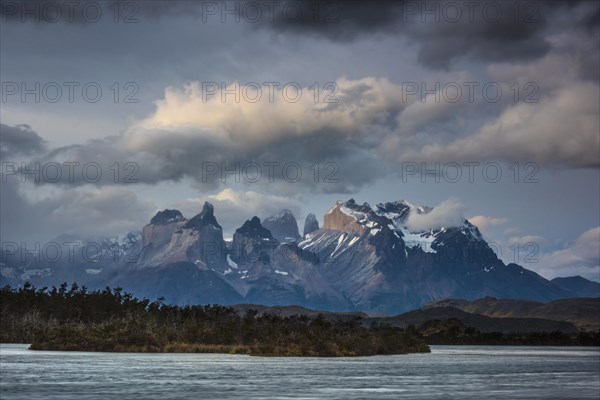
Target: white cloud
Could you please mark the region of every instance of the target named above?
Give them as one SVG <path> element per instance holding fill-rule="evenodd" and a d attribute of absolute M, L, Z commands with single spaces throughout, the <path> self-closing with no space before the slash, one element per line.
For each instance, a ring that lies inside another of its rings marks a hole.
<path fill-rule="evenodd" d="M 420 214 L 413 209 L 410 214 L 407 220 L 407 226 L 409 230 L 416 232 L 426 231 L 432 229 L 438 229 L 444 227 L 452 227 L 462 225 L 465 219 L 464 216 L 464 207 L 456 198 L 450 198 L 441 203 L 428 213 L 424 214 Z"/>
<path fill-rule="evenodd" d="M 477 226 L 482 234 L 488 233 L 491 228 L 492 227 L 505 224 L 507 221 L 507 219 L 481 215 L 478 215 L 467 219 L 474 225 Z"/>
<path fill-rule="evenodd" d="M 543 237 L 538 235 L 525 235 L 521 236 L 513 236 L 508 239 L 508 243 L 512 244 L 510 245 L 518 244 L 522 246 L 532 243 L 539 245 L 545 242 L 547 240 Z"/>
<path fill-rule="evenodd" d="M 582 234 L 576 241 L 572 248 L 579 256 L 596 264 L 596 265 L 600 264 L 600 226 L 590 229 Z"/>
<path fill-rule="evenodd" d="M 557 91 L 554 96 L 541 99 L 538 103 L 520 103 L 504 110 L 498 118 L 484 124 L 476 134 L 458 139 L 448 143 L 437 142 L 423 146 L 420 150 L 407 152 L 406 157 L 422 160 L 449 161 L 460 161 L 464 160 L 477 161 L 499 159 L 510 161 L 530 161 L 543 165 L 556 164 L 574 167 L 600 167 L 600 159 L 598 155 L 600 151 L 600 115 L 598 111 L 600 104 L 598 94 L 600 87 L 593 83 L 574 83 L 569 86 Z"/>
<path fill-rule="evenodd" d="M 201 137 L 242 149 L 261 146 L 280 137 L 295 136 L 309 136 L 316 132 L 343 136 L 359 134 L 362 127 L 373 125 L 380 115 L 400 106 L 402 99 L 401 87 L 381 78 L 366 77 L 358 80 L 338 79 L 335 83 L 338 89 L 330 98 L 338 101 L 334 103 L 324 103 L 325 98 L 332 91 L 320 91 L 319 100 L 315 102 L 314 91 L 305 86 L 299 90 L 300 97 L 295 101 L 296 92 L 293 86 L 284 91 L 281 85 L 271 89 L 267 86 L 260 85 L 260 92 L 253 87 L 241 85 L 236 82 L 229 84 L 223 91 L 219 88 L 215 94 L 208 96 L 208 87 L 196 81 L 188 83 L 182 90 L 171 87 L 166 88 L 164 99 L 156 101 L 156 110 L 152 115 L 136 124 L 126 137 L 125 143 L 134 149 L 144 148 L 150 138 L 146 135 L 147 131 L 176 129 L 186 132 L 193 137 Z M 231 91 L 239 94 L 237 100 Z M 138 134 L 138 129 L 146 133 Z M 261 96 L 253 99 L 259 92 Z"/>
<path fill-rule="evenodd" d="M 549 278 L 553 278 L 559 276 L 565 276 L 580 275 L 598 281 L 600 280 L 600 226 L 592 228 L 581 234 L 573 244 L 562 249 L 552 252 L 540 254 L 539 261 L 539 269 L 535 268 L 537 272 Z"/>
<path fill-rule="evenodd" d="M 336 81 L 338 91 L 332 96 L 338 103 L 323 103 L 330 91 L 321 90 L 319 101 L 315 101 L 312 90 L 307 87 L 302 88 L 302 95 L 297 103 L 289 101 L 290 92 L 275 88 L 272 101 L 267 87 L 262 87 L 263 95 L 255 104 L 242 99 L 238 103 L 230 94 L 223 102 L 219 92 L 214 96 L 205 99 L 201 83 L 193 82 L 181 89 L 167 88 L 163 99 L 156 101 L 156 110 L 146 118 L 133 123 L 119 135 L 53 150 L 48 158 L 61 162 L 67 160 L 97 160 L 107 164 L 135 162 L 140 168 L 136 178 L 145 183 L 156 183 L 167 180 L 175 181 L 191 176 L 202 189 L 222 187 L 220 173 L 204 175 L 206 164 L 217 164 L 220 170 L 231 169 L 238 165 L 243 169 L 248 163 L 256 163 L 263 168 L 263 176 L 268 173 L 264 163 L 274 163 L 279 166 L 274 175 L 276 182 L 288 181 L 283 167 L 294 162 L 302 168 L 302 175 L 291 190 L 331 193 L 348 193 L 372 181 L 373 176 L 385 176 L 391 167 L 381 164 L 381 159 L 374 151 L 383 136 L 388 135 L 402 104 L 401 87 L 381 78 L 366 78 L 355 80 L 341 78 Z M 320 179 L 314 179 L 314 163 L 320 163 Z M 336 166 L 331 179 L 332 171 L 327 165 Z"/>

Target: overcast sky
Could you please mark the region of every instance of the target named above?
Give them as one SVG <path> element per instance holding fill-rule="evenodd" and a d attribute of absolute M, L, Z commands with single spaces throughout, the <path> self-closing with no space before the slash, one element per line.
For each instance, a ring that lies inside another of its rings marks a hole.
<path fill-rule="evenodd" d="M 516 262 L 549 278 L 577 274 L 600 281 L 600 8 L 598 2 L 359 2 L 291 2 L 162 2 L 158 1 L 80 2 L 70 7 L 61 2 L 2 2 L 0 28 L 1 128 L 1 241 L 45 241 L 64 233 L 113 236 L 142 228 L 159 209 L 178 208 L 190 219 L 209 200 L 227 236 L 254 214 L 263 218 L 285 207 L 294 211 L 302 231 L 304 216 L 313 211 L 319 220 L 337 199 L 376 203 L 403 199 L 429 206 L 439 205 L 453 219 L 464 217 L 479 226 L 487 240 L 497 245 L 505 262 Z"/>

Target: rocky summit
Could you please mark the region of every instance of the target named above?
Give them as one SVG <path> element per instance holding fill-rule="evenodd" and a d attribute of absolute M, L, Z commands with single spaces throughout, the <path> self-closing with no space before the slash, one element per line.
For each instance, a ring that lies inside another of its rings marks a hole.
<path fill-rule="evenodd" d="M 303 232 L 303 236 L 305 237 L 309 234 L 319 229 L 319 225 L 318 221 L 316 217 L 313 213 L 309 213 L 306 218 L 305 220 Z"/>
<path fill-rule="evenodd" d="M 274 237 L 281 242 L 294 242 L 300 238 L 297 221 L 292 212 L 287 209 L 285 209 L 276 215 L 270 216 L 263 221 L 262 225 L 271 232 Z"/>
<path fill-rule="evenodd" d="M 164 297 L 166 302 L 177 304 L 231 304 L 250 303 L 271 306 L 297 305 L 313 309 L 333 311 L 360 311 L 392 315 L 415 309 L 433 301 L 449 298 L 472 300 L 489 296 L 542 302 L 589 295 L 596 286 L 589 281 L 578 279 L 550 281 L 516 264 L 506 264 L 498 258 L 475 226 L 466 220 L 451 226 L 415 226 L 409 222 L 411 217 L 426 216 L 434 209 L 402 200 L 372 205 L 351 200 L 339 201 L 324 215 L 322 228 L 313 214 L 307 216 L 301 237 L 293 213 L 286 209 L 262 221 L 253 215 L 236 230 L 231 242 L 224 241 L 222 228 L 218 221 L 218 212 L 208 201 L 197 215 L 188 220 L 177 210 L 159 211 L 139 234 L 131 234 L 120 240 L 103 239 L 92 260 L 88 256 L 50 263 L 42 258 L 24 261 L 15 257 L 5 257 L 0 270 L 3 284 L 20 285 L 26 280 L 41 287 L 72 280 L 91 288 L 121 287 L 139 297 L 155 298 Z"/>

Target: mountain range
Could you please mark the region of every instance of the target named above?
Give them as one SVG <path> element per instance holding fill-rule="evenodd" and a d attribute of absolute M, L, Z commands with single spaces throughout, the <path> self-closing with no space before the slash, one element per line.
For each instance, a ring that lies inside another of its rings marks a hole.
<path fill-rule="evenodd" d="M 121 287 L 138 297 L 164 298 L 164 302 L 178 304 L 231 304 L 249 303 L 269 306 L 294 305 L 325 311 L 361 311 L 373 314 L 393 315 L 416 309 L 433 301 L 450 298 L 473 300 L 488 296 L 532 301 L 544 303 L 565 298 L 600 296 L 600 285 L 580 277 L 560 278 L 551 281 L 514 263 L 506 264 L 499 259 L 476 227 L 467 220 L 453 226 L 431 227 L 427 229 L 414 228 L 409 222 L 409 216 L 427 216 L 434 209 L 402 201 L 382 203 L 373 206 L 350 201 L 338 201 L 324 216 L 322 228 L 313 213 L 307 216 L 301 236 L 296 219 L 290 210 L 285 210 L 262 221 L 255 216 L 245 221 L 235 232 L 232 240 L 225 240 L 213 206 L 207 202 L 199 214 L 187 220 L 178 209 L 159 211 L 142 230 L 119 239 L 86 239 L 64 236 L 57 238 L 62 256 L 54 259 L 38 254 L 23 254 L 17 250 L 3 245 L 0 266 L 0 283 L 18 286 L 27 280 L 40 287 L 72 282 L 92 288 Z"/>

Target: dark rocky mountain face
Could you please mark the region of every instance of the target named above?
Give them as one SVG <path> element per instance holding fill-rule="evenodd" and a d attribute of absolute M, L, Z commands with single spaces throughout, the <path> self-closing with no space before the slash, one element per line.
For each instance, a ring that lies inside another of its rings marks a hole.
<path fill-rule="evenodd" d="M 232 242 L 227 245 L 211 204 L 207 202 L 200 213 L 187 221 L 178 210 L 165 210 L 158 213 L 140 233 L 119 240 L 117 257 L 110 253 L 115 241 L 105 240 L 96 252 L 97 262 L 81 256 L 52 263 L 43 260 L 22 262 L 13 255 L 3 255 L 0 271 L 3 284 L 19 285 L 27 279 L 38 286 L 52 286 L 68 280 L 93 288 L 120 286 L 138 296 L 153 298 L 164 296 L 168 302 L 179 304 L 215 303 L 230 304 L 243 302 L 270 305 L 296 305 L 328 311 L 360 311 L 396 314 L 418 308 L 429 302 L 444 298 L 461 298 L 469 300 L 490 296 L 546 302 L 578 295 L 573 286 L 559 285 L 515 264 L 506 265 L 497 258 L 476 227 L 466 221 L 458 226 L 438 227 L 417 231 L 408 227 L 410 213 L 427 214 L 433 209 L 402 201 L 382 203 L 372 207 L 367 203 L 359 204 L 352 200 L 338 203 L 325 214 L 323 227 L 317 230 L 319 224 L 305 223 L 306 234 L 300 242 L 296 221 L 291 212 L 285 211 L 263 223 L 256 217 L 249 219 L 235 232 Z"/>
<path fill-rule="evenodd" d="M 205 227 L 212 226 L 222 231 L 222 227 L 218 223 L 214 215 L 214 208 L 212 204 L 205 202 L 203 209 L 200 213 L 195 216 L 190 220 L 182 227 L 185 229 L 191 229 L 201 232 Z"/>
<path fill-rule="evenodd" d="M 319 229 L 319 225 L 318 221 L 313 213 L 309 213 L 306 218 L 305 221 L 303 231 L 303 237 Z"/>
<path fill-rule="evenodd" d="M 151 220 L 149 224 L 158 225 L 164 225 L 184 220 L 183 216 L 179 210 L 174 210 L 167 209 L 158 212 Z"/>
<path fill-rule="evenodd" d="M 281 242 L 294 242 L 298 240 L 300 236 L 296 219 L 291 211 L 287 209 L 283 209 L 279 214 L 266 218 L 262 223 L 263 226 L 270 231 L 274 238 Z"/>
<path fill-rule="evenodd" d="M 235 262 L 253 262 L 257 261 L 265 264 L 269 264 L 271 260 L 271 255 L 279 243 L 272 235 L 270 231 L 263 226 L 259 218 L 255 216 L 252 219 L 248 220 L 239 228 L 235 232 L 232 243 L 232 248 L 233 252 L 232 257 Z"/>
<path fill-rule="evenodd" d="M 259 239 L 263 239 L 267 241 L 274 241 L 273 235 L 270 230 L 266 229 L 261 223 L 260 219 L 255 216 L 246 221 L 241 227 L 237 229 L 235 233 L 243 236 L 248 237 Z"/>
<path fill-rule="evenodd" d="M 226 260 L 229 267 L 223 277 L 228 283 L 244 296 L 246 302 L 269 305 L 294 304 L 301 304 L 327 310 L 345 309 L 354 307 L 346 298 L 334 290 L 318 271 L 318 260 L 313 253 L 305 251 L 298 247 L 296 243 L 281 243 L 274 238 L 269 230 L 262 226 L 259 218 L 254 217 L 235 232 L 231 247 L 231 251 Z"/>
<path fill-rule="evenodd" d="M 136 270 L 127 270 L 107 278 L 106 285 L 113 287 L 122 287 L 134 293 L 136 297 L 154 299 L 163 296 L 166 302 L 182 305 L 189 304 L 234 304 L 243 301 L 243 297 L 226 282 L 222 279 L 222 275 L 215 271 L 200 266 L 191 262 L 178 262 L 170 264 L 167 268 L 156 268 L 142 271 Z"/>

